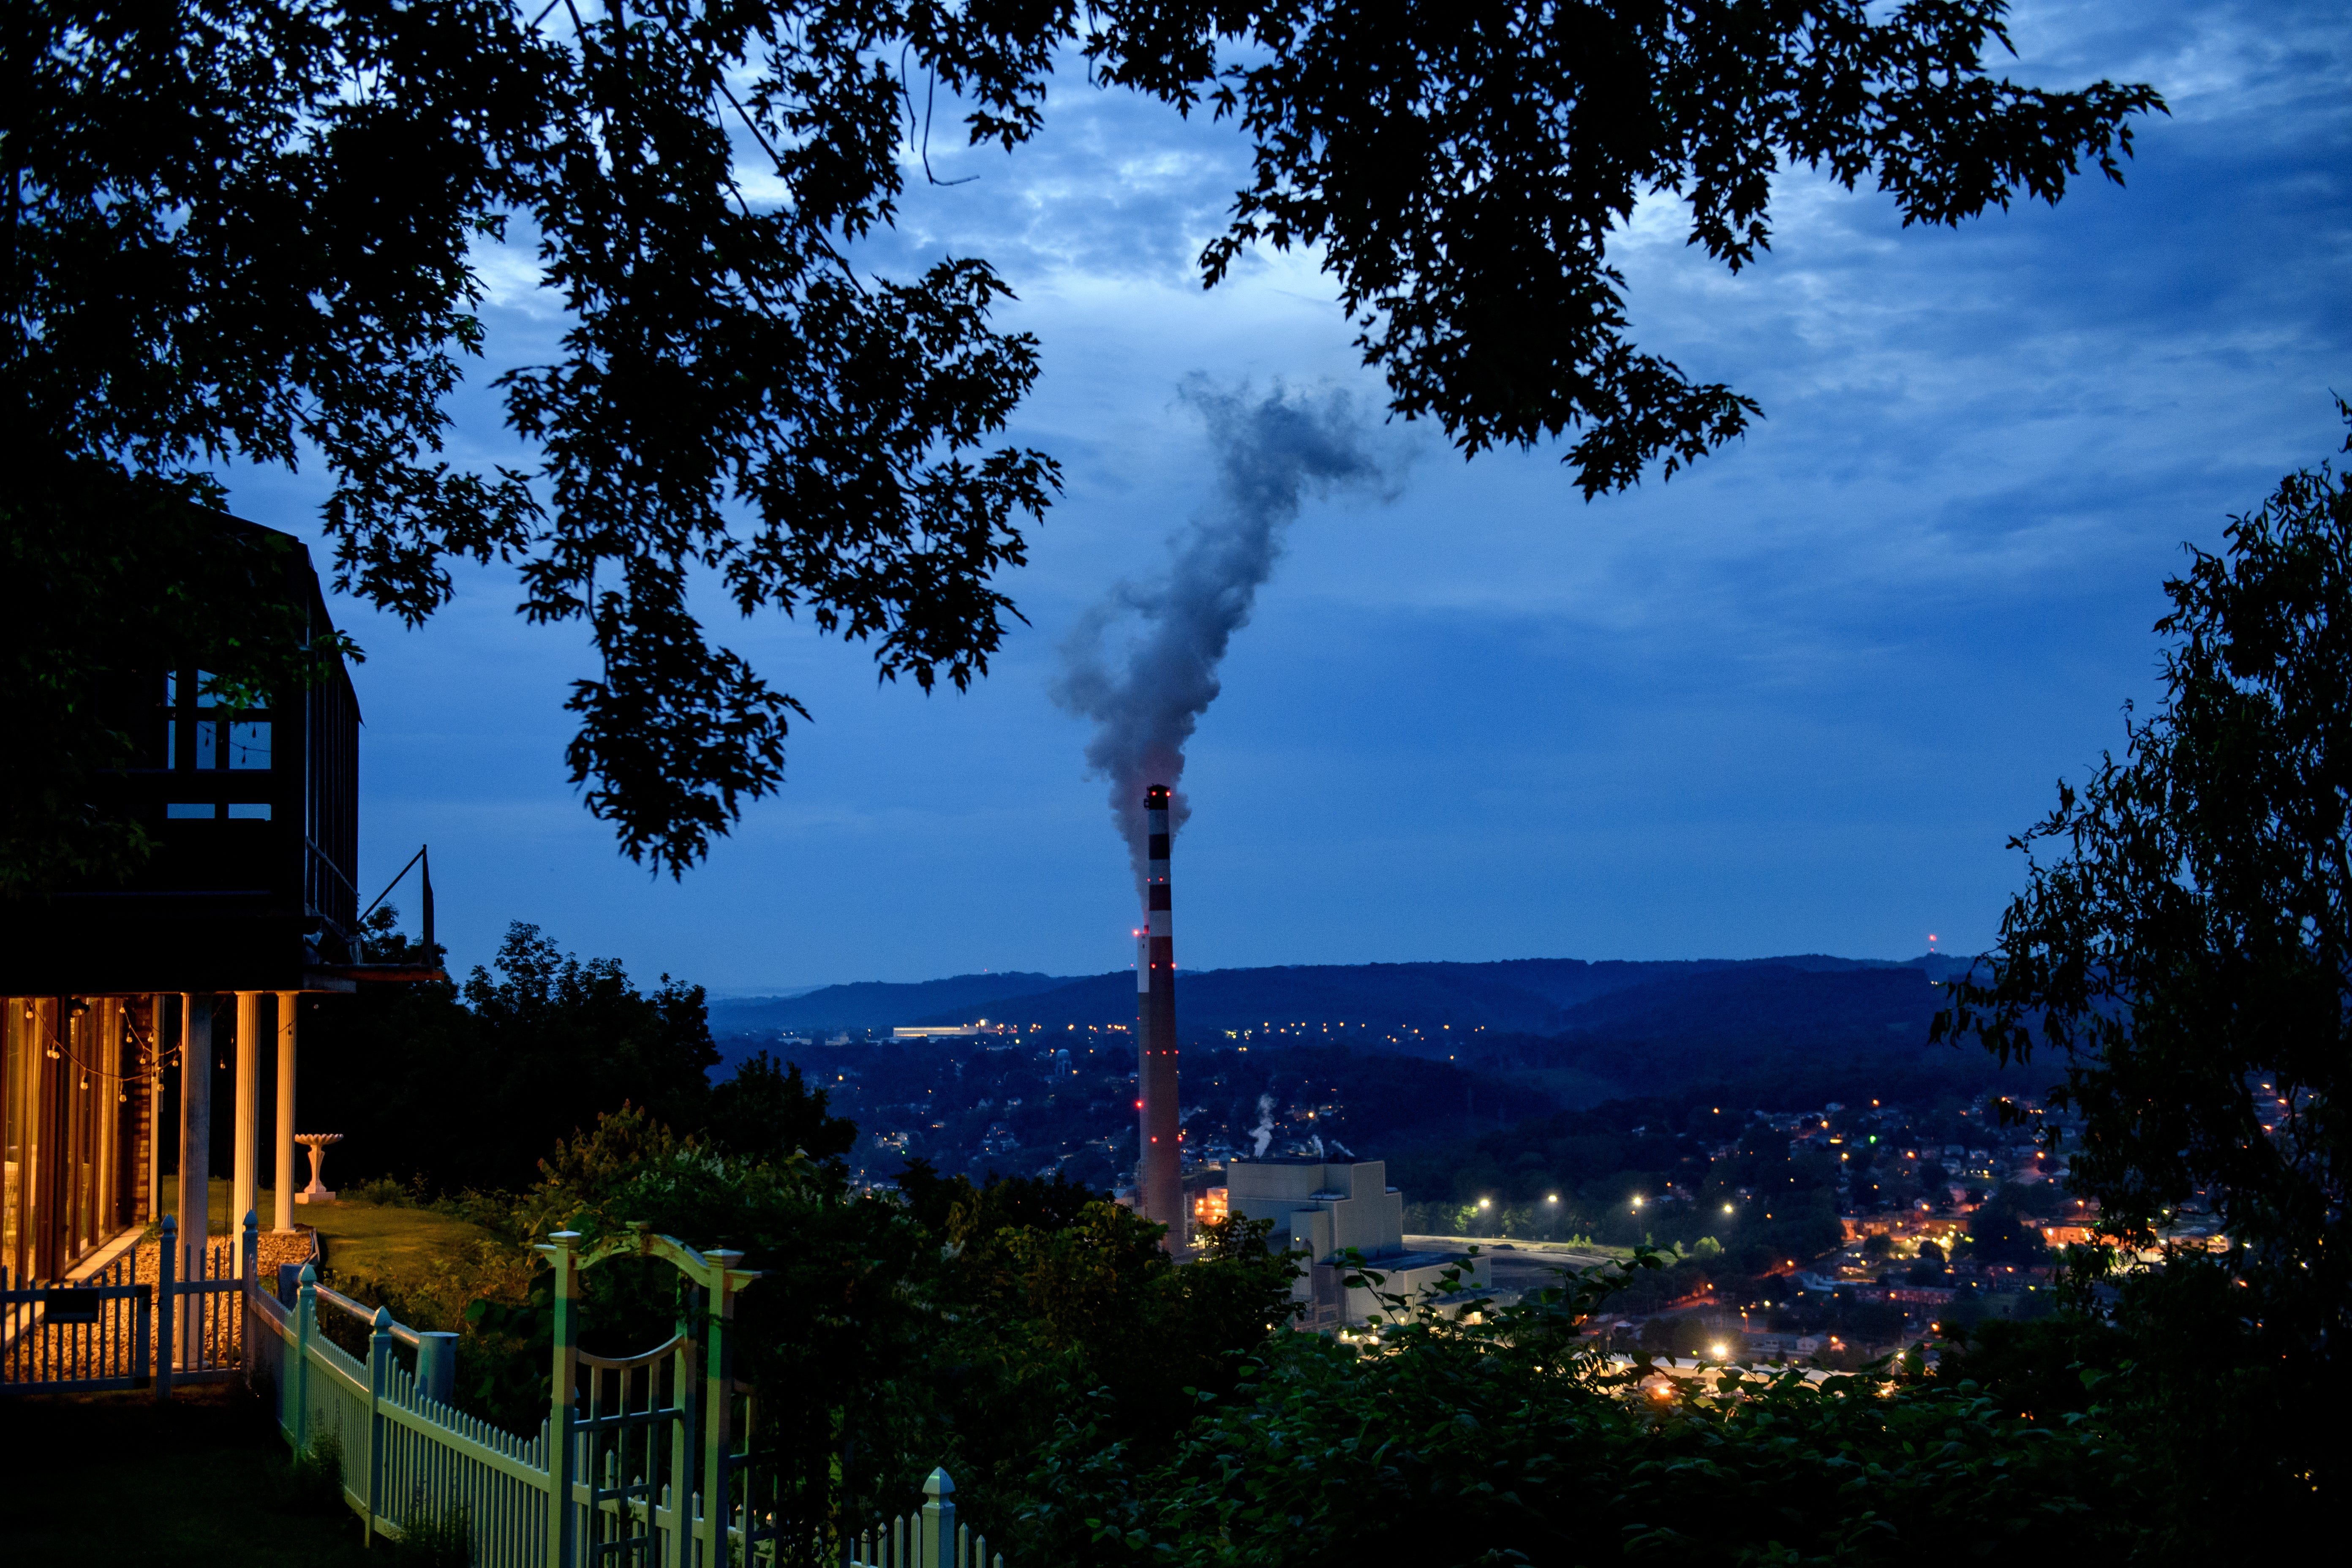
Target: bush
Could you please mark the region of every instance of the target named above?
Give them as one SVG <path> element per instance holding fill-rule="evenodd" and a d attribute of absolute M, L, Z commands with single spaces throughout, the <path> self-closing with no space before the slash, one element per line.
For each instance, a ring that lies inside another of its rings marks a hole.
<path fill-rule="evenodd" d="M 392 1561 L 401 1568 L 471 1568 L 473 1553 L 470 1512 L 462 1505 L 453 1505 L 436 1511 L 425 1506 L 421 1487 L 413 1498 L 411 1510 L 401 1522 L 402 1535 L 392 1546 Z"/>
<path fill-rule="evenodd" d="M 1977 1389 L 1890 1382 L 1884 1371 L 1809 1384 L 1802 1375 L 1688 1377 L 1658 1398 L 1638 1391 L 1647 1363 L 1616 1373 L 1578 1333 L 1617 1280 L 1588 1279 L 1473 1322 L 1424 1316 L 1366 1351 L 1311 1335 L 1279 1335 L 1255 1357 L 1235 1396 L 1204 1410 L 1169 1460 L 1147 1467 L 1078 1411 L 1041 1455 L 1022 1523 L 1024 1558 L 1101 1568 L 1148 1562 L 1173 1568 L 1337 1568 L 1378 1556 L 1444 1568 L 1509 1563 L 1566 1563 L 1622 1554 L 1670 1563 L 1823 1561 L 1938 1565 L 1999 1561 L 2021 1548 L 2124 1555 L 2138 1543 L 2138 1473 L 2094 1419 L 2050 1427 L 2013 1417 Z"/>
<path fill-rule="evenodd" d="M 307 1447 L 290 1458 L 286 1474 L 285 1503 L 289 1511 L 311 1513 L 341 1512 L 346 1506 L 342 1479 L 342 1454 L 339 1436 L 331 1431 L 314 1435 Z"/>

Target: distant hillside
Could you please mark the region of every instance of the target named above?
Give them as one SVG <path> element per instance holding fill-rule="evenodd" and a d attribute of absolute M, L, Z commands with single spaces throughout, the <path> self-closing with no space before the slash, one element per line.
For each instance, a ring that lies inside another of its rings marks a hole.
<path fill-rule="evenodd" d="M 1070 978 L 1033 973 L 1008 972 L 971 974 L 921 983 L 903 984 L 872 982 L 831 985 L 792 997 L 756 997 L 715 1001 L 708 1008 L 714 1035 L 887 1028 L 945 1011 L 955 1015 L 954 1021 L 969 1021 L 972 1012 L 1000 1001 L 1066 985 Z"/>
<path fill-rule="evenodd" d="M 1351 1043 L 1415 1049 L 1408 1032 L 1486 1031 L 1548 1036 L 1573 1030 L 1642 1028 L 1632 1020 L 1654 1016 L 1654 1028 L 1671 1029 L 1676 998 L 1685 998 L 1688 1016 L 1715 1019 L 1716 997 L 1748 996 L 1752 1005 L 1774 992 L 1810 996 L 1802 983 L 1762 978 L 1742 989 L 1739 974 L 1908 977 L 1890 983 L 1920 990 L 1957 964 L 1933 954 L 1905 963 L 1801 955 L 1756 961 L 1602 962 L 1563 960 L 1265 967 L 1179 973 L 1179 1021 L 1185 1040 L 1202 1043 L 1252 1029 L 1339 1029 Z M 1056 1029 L 1129 1023 L 1135 1012 L 1134 973 L 1123 971 L 991 997 L 991 1020 Z M 972 1022 L 975 1003 L 961 999 L 938 1005 L 937 1010 L 892 1018 L 893 1024 Z M 1620 998 L 1621 1013 L 1586 1011 Z M 1847 994 L 1833 984 L 1818 988 L 1824 996 Z"/>
<path fill-rule="evenodd" d="M 1750 1081 L 1760 1076 L 1851 1084 L 1975 1083 L 1992 1069 L 1981 1052 L 1927 1045 L 1929 1023 L 1944 1004 L 1945 991 L 1921 969 L 1903 966 L 1823 972 L 1767 963 L 1647 981 L 1569 1010 L 1562 1027 L 1544 1035 L 1475 1035 L 1463 1046 L 1461 1058 L 1492 1071 L 1517 1072 L 1522 1080 L 1570 1102 L 1654 1094 L 1700 1081 Z"/>

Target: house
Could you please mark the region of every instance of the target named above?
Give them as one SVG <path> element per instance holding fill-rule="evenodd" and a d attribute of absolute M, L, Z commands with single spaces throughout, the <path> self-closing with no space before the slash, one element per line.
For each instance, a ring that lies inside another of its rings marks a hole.
<path fill-rule="evenodd" d="M 1486 1258 L 1465 1254 L 1407 1252 L 1402 1242 L 1403 1199 L 1399 1189 L 1386 1184 L 1383 1161 L 1333 1162 L 1312 1159 L 1234 1160 L 1226 1171 L 1226 1206 L 1229 1214 L 1275 1223 L 1271 1244 L 1306 1254 L 1308 1268 L 1294 1286 L 1294 1299 L 1306 1306 L 1300 1325 L 1318 1331 L 1360 1323 L 1383 1314 L 1380 1293 L 1418 1300 L 1423 1287 L 1438 1285 L 1449 1270 L 1458 1268 L 1465 1284 L 1484 1291 L 1492 1282 Z M 1356 1268 L 1342 1255 L 1353 1249 L 1367 1271 L 1383 1276 L 1378 1287 L 1345 1283 Z"/>
<path fill-rule="evenodd" d="M 252 1207 L 265 1163 L 275 1176 L 275 1229 L 292 1229 L 298 996 L 353 990 L 363 979 L 415 977 L 391 966 L 361 964 L 356 942 L 358 704 L 340 658 L 318 684 L 239 713 L 215 707 L 196 668 L 146 670 L 119 695 L 115 721 L 137 746 L 131 766 L 109 779 L 110 806 L 131 812 L 157 846 L 146 867 L 128 884 L 68 886 L 43 899 L 0 906 L 0 1127 L 5 1127 L 5 1188 L 0 1188 L 0 1266 L 16 1279 L 61 1279 L 86 1269 L 158 1217 L 166 1142 L 178 1148 L 177 1231 L 192 1249 L 207 1234 L 215 1100 L 226 1100 L 233 1222 Z M 332 629 L 308 550 L 291 537 L 222 516 L 220 529 L 284 541 L 277 552 L 314 637 Z M 275 1058 L 270 1089 L 260 1083 L 265 1054 Z"/>

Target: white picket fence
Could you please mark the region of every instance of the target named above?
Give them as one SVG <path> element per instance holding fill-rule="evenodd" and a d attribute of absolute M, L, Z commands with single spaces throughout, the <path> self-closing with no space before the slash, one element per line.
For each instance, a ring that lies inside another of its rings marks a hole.
<path fill-rule="evenodd" d="M 572 1348 L 573 1320 L 558 1310 L 556 1385 L 572 1391 L 529 1437 L 509 1434 L 453 1407 L 454 1336 L 419 1333 L 317 1284 L 313 1268 L 304 1266 L 291 1303 L 255 1286 L 247 1298 L 247 1376 L 275 1390 L 282 1434 L 297 1454 L 331 1435 L 341 1451 L 345 1498 L 373 1533 L 397 1540 L 422 1520 L 446 1525 L 462 1516 L 477 1568 L 757 1568 L 790 1556 L 854 1568 L 1004 1568 L 984 1541 L 956 1522 L 950 1479 L 935 1468 L 921 1509 L 848 1542 L 782 1552 L 771 1478 L 761 1476 L 751 1453 L 730 1440 L 730 1416 L 741 1399 L 726 1376 L 727 1295 L 748 1280 L 727 1253 L 704 1258 L 667 1237 L 644 1237 L 646 1252 L 668 1256 L 717 1291 L 720 1306 L 700 1341 L 681 1333 L 642 1355 L 605 1358 Z M 319 1331 L 320 1307 L 369 1321 L 368 1358 L 362 1363 Z M 572 1237 L 555 1237 L 558 1308 L 572 1298 Z M 714 1519 L 704 1491 L 716 1475 L 721 1517 Z M 400 1362 L 401 1345 L 415 1351 L 415 1370 Z"/>

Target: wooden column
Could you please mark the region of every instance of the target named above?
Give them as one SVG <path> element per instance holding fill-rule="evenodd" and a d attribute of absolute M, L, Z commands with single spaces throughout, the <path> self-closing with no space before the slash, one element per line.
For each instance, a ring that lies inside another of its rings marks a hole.
<path fill-rule="evenodd" d="M 27 1055 L 25 1152 L 20 1178 L 27 1189 L 28 1273 L 36 1279 L 56 1279 L 63 1272 L 60 1241 L 63 1226 L 61 1174 L 65 1168 L 65 1142 L 59 1093 L 59 1054 L 55 1038 L 58 1009 L 54 997 L 30 998 L 31 1017 L 26 1043 Z"/>
<path fill-rule="evenodd" d="M 104 1243 L 122 1226 L 121 1167 L 122 1121 L 120 1079 L 123 1026 L 121 1005 L 118 998 L 101 997 L 89 1002 L 89 1053 L 82 1058 L 89 1063 L 88 1098 L 95 1138 L 93 1242 Z"/>
<path fill-rule="evenodd" d="M 237 992 L 234 1090 L 234 1155 L 229 1220 L 232 1234 L 239 1234 L 246 1216 L 255 1212 L 257 1199 L 258 1093 L 262 993 Z M 238 1252 L 236 1267 L 242 1268 L 242 1252 Z"/>
<path fill-rule="evenodd" d="M 297 992 L 279 992 L 277 1000 L 277 1047 L 273 1228 L 280 1233 L 292 1231 L 293 1197 L 296 1185 L 296 1162 L 294 1139 L 297 1057 Z"/>
<path fill-rule="evenodd" d="M 182 1279 L 205 1278 L 200 1266 L 206 1254 L 209 1234 L 209 1159 L 211 1141 L 210 1090 L 214 1067 L 212 1028 L 215 996 L 210 994 L 184 994 L 181 1047 L 181 1092 L 177 1229 Z M 183 1354 L 196 1326 L 192 1316 L 183 1326 Z"/>
<path fill-rule="evenodd" d="M 164 1042 L 169 1017 L 167 1007 L 168 994 L 158 993 L 152 995 L 152 1015 L 146 1049 L 142 1058 L 145 1078 L 143 1088 L 147 1097 L 147 1131 L 145 1180 L 147 1199 L 142 1219 L 152 1224 L 161 1219 L 161 1148 L 164 1066 L 167 1051 Z"/>

